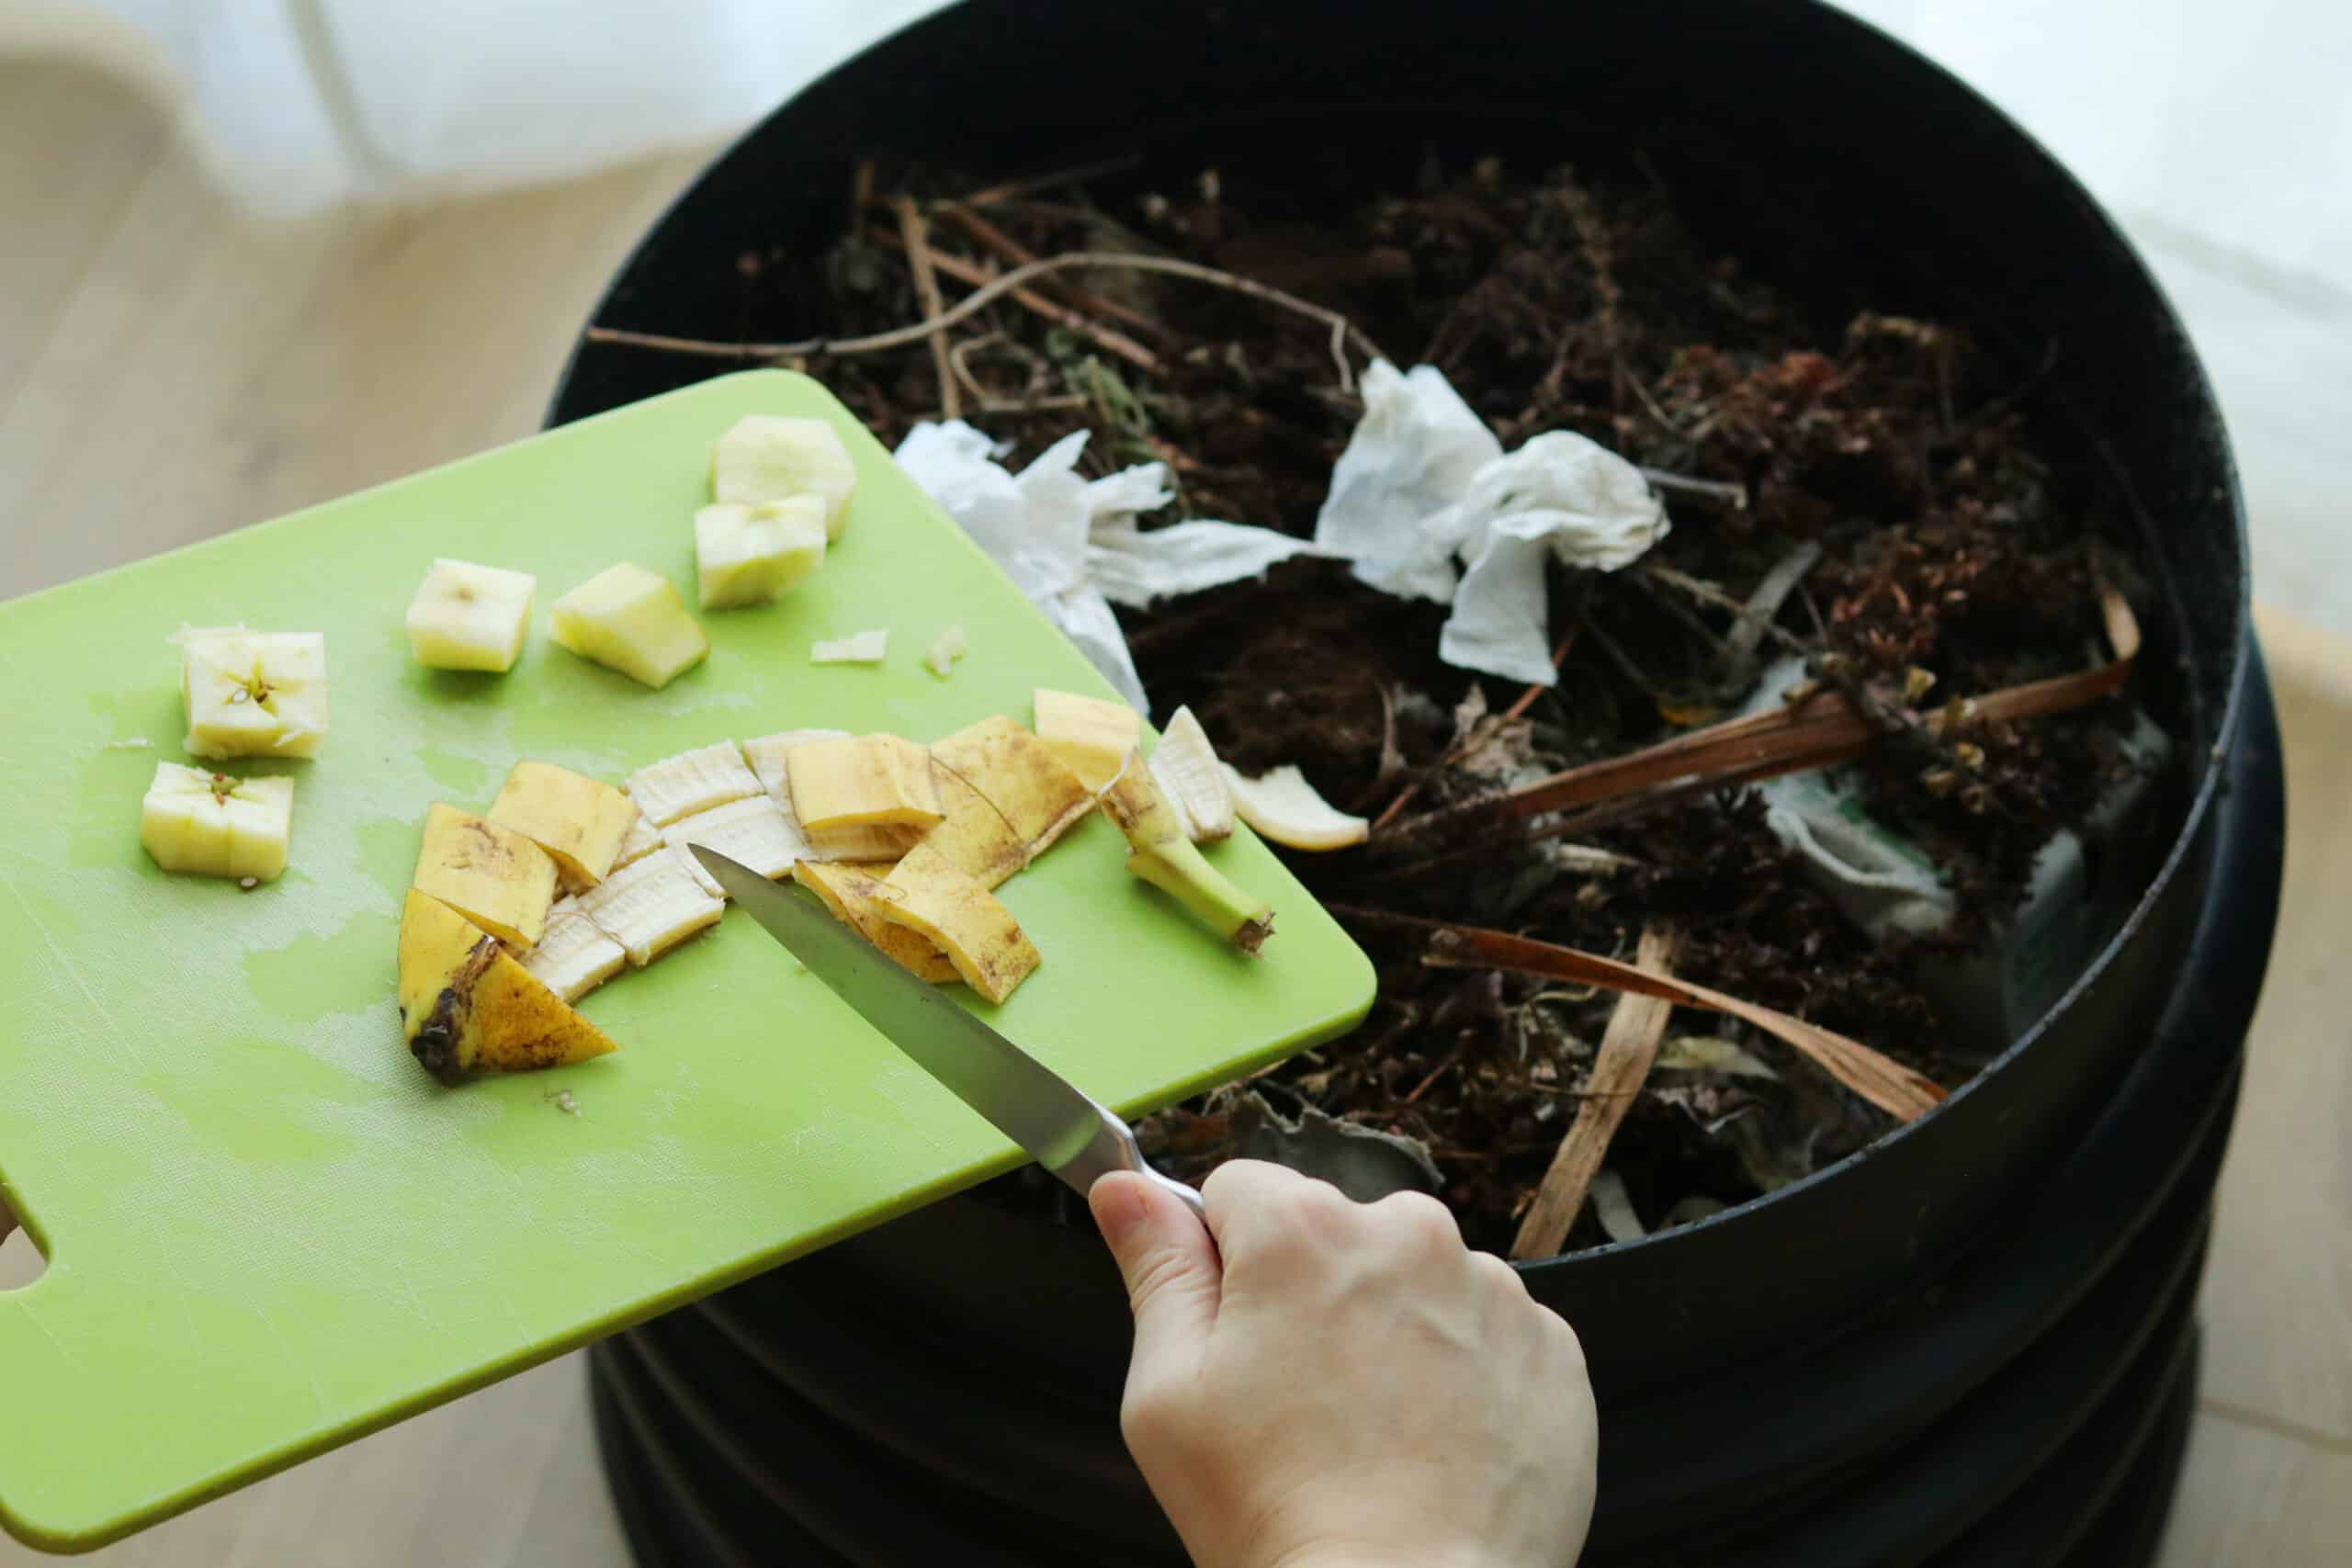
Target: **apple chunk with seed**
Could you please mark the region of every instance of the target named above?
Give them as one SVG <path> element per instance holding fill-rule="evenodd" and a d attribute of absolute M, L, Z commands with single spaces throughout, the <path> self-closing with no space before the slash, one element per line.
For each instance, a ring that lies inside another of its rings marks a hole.
<path fill-rule="evenodd" d="M 164 871 L 268 882 L 277 879 L 287 864 L 294 781 L 284 777 L 241 779 L 162 761 L 141 804 L 141 843 L 151 856 Z"/>
<path fill-rule="evenodd" d="M 240 628 L 227 631 L 196 631 L 183 635 L 181 686 L 187 728 L 184 747 L 191 755 L 210 760 L 241 756 L 315 757 L 328 728 L 323 634 L 314 633 L 255 633 Z"/>

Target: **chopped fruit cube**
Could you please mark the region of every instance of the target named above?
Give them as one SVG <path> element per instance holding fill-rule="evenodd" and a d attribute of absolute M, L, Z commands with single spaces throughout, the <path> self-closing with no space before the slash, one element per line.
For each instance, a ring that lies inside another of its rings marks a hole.
<path fill-rule="evenodd" d="M 276 880 L 287 865 L 294 783 L 289 777 L 240 779 L 162 761 L 142 801 L 141 843 L 164 871 L 267 882 Z"/>
<path fill-rule="evenodd" d="M 888 634 L 887 628 L 862 632 L 842 639 L 817 641 L 812 645 L 810 658 L 811 663 L 879 663 L 886 658 Z"/>
<path fill-rule="evenodd" d="M 686 851 L 666 846 L 616 872 L 579 897 L 579 908 L 600 931 L 625 949 L 631 964 L 642 967 L 695 932 L 717 923 L 724 914 L 724 902 L 707 892 L 696 874 L 700 869 Z"/>
<path fill-rule="evenodd" d="M 412 888 L 407 896 L 398 942 L 398 995 L 405 1039 L 420 1064 L 444 1083 L 454 1084 L 479 1074 L 537 1069 L 569 1065 L 617 1050 L 617 1044 L 509 954 L 495 938 L 426 894 Z"/>
<path fill-rule="evenodd" d="M 795 862 L 807 857 L 809 850 L 794 824 L 772 798 L 763 793 L 690 815 L 662 829 L 665 844 L 682 848 L 699 843 L 773 880 L 788 875 Z"/>
<path fill-rule="evenodd" d="M 1093 796 L 1085 783 L 1039 739 L 1003 716 L 991 716 L 942 739 L 930 748 L 937 767 L 958 775 L 993 806 L 1024 841 L 1026 858 L 1032 861 L 1091 808 Z"/>
<path fill-rule="evenodd" d="M 935 674 L 944 679 L 950 674 L 954 663 L 968 651 L 968 643 L 960 625 L 951 625 L 940 633 L 924 655 L 924 663 Z"/>
<path fill-rule="evenodd" d="M 1035 734 L 1092 789 L 1098 792 L 1118 774 L 1128 754 L 1139 746 L 1142 716 L 1124 703 L 1040 688 L 1035 690 Z"/>
<path fill-rule="evenodd" d="M 543 849 L 522 833 L 437 802 L 430 807 L 413 884 L 419 890 L 448 905 L 466 919 L 515 947 L 527 948 L 538 941 L 555 897 L 556 863 Z"/>
<path fill-rule="evenodd" d="M 944 818 L 928 750 L 895 734 L 875 734 L 849 739 L 810 741 L 791 749 L 786 759 L 796 818 L 807 831 L 821 831 L 861 825 L 904 824 L 928 829 Z"/>
<path fill-rule="evenodd" d="M 328 728 L 323 634 L 259 633 L 239 630 L 193 631 L 182 635 L 181 686 L 187 728 L 184 747 L 193 756 L 214 759 L 239 756 L 315 757 Z"/>
<path fill-rule="evenodd" d="M 989 888 L 995 888 L 1026 863 L 1026 844 L 1004 817 L 967 783 L 949 770 L 939 769 L 935 778 L 945 817 L 920 840 Z"/>
<path fill-rule="evenodd" d="M 528 628 L 537 580 L 534 575 L 444 558 L 435 559 L 408 609 L 405 621 L 414 660 L 422 666 L 449 670 L 503 672 L 511 669 L 521 652 Z"/>
<path fill-rule="evenodd" d="M 1235 813 L 1232 791 L 1203 727 L 1188 706 L 1182 706 L 1171 717 L 1150 757 L 1148 766 L 1153 780 L 1184 820 L 1190 838 L 1196 843 L 1225 840 L 1232 833 Z"/>
<path fill-rule="evenodd" d="M 694 520 L 699 602 L 707 609 L 754 604 L 774 600 L 819 570 L 823 562 L 827 540 L 822 500 L 815 495 L 799 495 L 765 503 L 718 502 L 697 510 Z"/>
<path fill-rule="evenodd" d="M 795 865 L 794 879 L 816 893 L 836 918 L 862 934 L 888 956 L 920 977 L 933 983 L 953 983 L 962 977 L 952 961 L 933 943 L 908 927 L 884 920 L 879 910 L 877 894 L 888 866 L 874 863 L 803 862 Z"/>
<path fill-rule="evenodd" d="M 992 1003 L 1001 1003 L 1042 960 L 1008 909 L 984 886 L 926 844 L 919 844 L 899 862 L 877 891 L 878 911 L 886 921 L 910 929 L 943 948 L 963 979 Z"/>
<path fill-rule="evenodd" d="M 823 419 L 753 414 L 742 416 L 712 444 L 710 470 L 713 501 L 720 502 L 761 503 L 810 493 L 821 499 L 827 539 L 839 540 L 845 525 L 845 509 L 855 486 L 854 466 L 846 447 L 831 423 Z"/>
<path fill-rule="evenodd" d="M 1284 765 L 1257 778 L 1245 777 L 1228 764 L 1218 764 L 1231 790 L 1235 810 L 1255 831 L 1274 842 L 1300 850 L 1327 851 L 1363 843 L 1369 835 L 1369 818 L 1343 813 L 1331 807 L 1312 786 L 1295 765 Z"/>
<path fill-rule="evenodd" d="M 526 969 L 567 1002 L 571 1002 L 628 965 L 628 953 L 582 913 L 575 897 L 565 897 L 552 906 L 542 938 L 519 959 Z"/>
<path fill-rule="evenodd" d="M 685 816 L 762 793 L 762 785 L 746 762 L 742 752 L 732 741 L 721 741 L 666 758 L 635 771 L 627 781 L 628 792 L 651 825 L 663 828 Z"/>
<path fill-rule="evenodd" d="M 552 637 L 558 644 L 582 657 L 613 669 L 657 690 L 708 656 L 708 639 L 688 612 L 674 583 L 633 563 L 620 562 L 609 568 L 557 600 L 552 607 Z"/>
<path fill-rule="evenodd" d="M 606 784 L 551 764 L 526 760 L 514 765 L 487 818 L 532 839 L 551 855 L 570 881 L 592 885 L 608 874 L 640 812 L 629 795 Z"/>

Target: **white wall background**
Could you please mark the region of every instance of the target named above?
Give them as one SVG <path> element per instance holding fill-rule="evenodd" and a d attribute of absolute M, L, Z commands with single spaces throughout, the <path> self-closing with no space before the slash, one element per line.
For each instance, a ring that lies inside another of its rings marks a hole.
<path fill-rule="evenodd" d="M 2352 634 L 2352 532 L 2336 522 L 2348 490 L 2337 468 L 2352 411 L 2352 6 L 2304 0 L 1843 0 L 1854 11 L 1951 67 L 2041 137 L 2135 234 L 2181 310 L 2222 390 L 2255 519 L 2257 594 L 2280 609 Z M 933 0 L 0 0 L 0 49 L 101 57 L 178 104 L 186 129 L 227 193 L 263 210 L 289 211 L 351 198 L 424 200 L 449 191 L 574 175 L 648 152 L 700 144 L 741 128 L 841 58 L 939 6 Z"/>

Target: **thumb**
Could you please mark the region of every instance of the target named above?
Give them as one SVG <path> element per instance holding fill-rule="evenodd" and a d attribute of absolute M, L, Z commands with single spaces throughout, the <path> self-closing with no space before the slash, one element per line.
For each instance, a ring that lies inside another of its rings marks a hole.
<path fill-rule="evenodd" d="M 1174 1195 L 1134 1172 L 1114 1171 L 1097 1179 L 1088 1190 L 1090 1208 L 1125 1281 L 1136 1325 L 1134 1360 L 1138 1367 L 1195 1358 L 1216 1316 L 1221 1292 L 1221 1267 L 1212 1236 L 1197 1217 Z"/>

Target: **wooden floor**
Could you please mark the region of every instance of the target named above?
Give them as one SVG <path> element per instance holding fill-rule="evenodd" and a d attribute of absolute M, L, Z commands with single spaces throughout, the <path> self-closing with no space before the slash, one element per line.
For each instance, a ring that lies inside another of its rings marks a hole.
<path fill-rule="evenodd" d="M 572 331 L 621 254 L 699 162 L 676 158 L 534 194 L 265 225 L 240 216 L 203 186 L 188 156 L 143 102 L 101 79 L 0 61 L 0 513 L 9 533 L 0 597 L 10 596 L 481 449 L 533 431 Z M 2260 1012 L 2205 1294 L 2206 1362 L 2191 1457 L 2164 1560 L 2167 1567 L 2352 1562 L 2352 989 L 2335 926 L 2352 886 L 2352 647 L 2284 617 L 2265 616 L 2264 633 L 2288 734 L 2291 815 L 2287 911 Z M 197 1568 L 327 1561 L 356 1567 L 628 1563 L 594 1459 L 579 1364 L 566 1359 L 386 1431 L 94 1555 L 92 1562 Z M 23 1267 L 21 1237 L 0 1256 L 0 1289 Z M 46 1560 L 0 1538 L 0 1568 Z"/>

